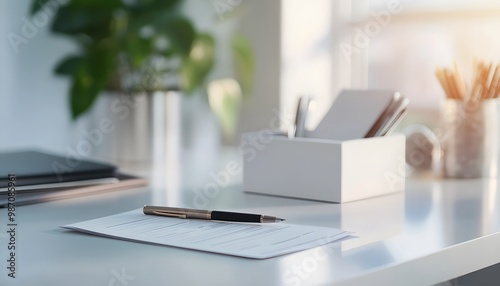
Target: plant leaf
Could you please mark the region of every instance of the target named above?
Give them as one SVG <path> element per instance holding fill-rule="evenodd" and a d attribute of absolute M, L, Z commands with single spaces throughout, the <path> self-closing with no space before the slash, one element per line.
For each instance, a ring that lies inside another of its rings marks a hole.
<path fill-rule="evenodd" d="M 192 93 L 197 88 L 202 85 L 205 79 L 212 69 L 215 59 L 215 42 L 212 36 L 205 34 L 199 34 L 193 44 L 188 57 L 184 58 L 182 64 L 180 72 L 182 89 L 188 94 Z"/>
<path fill-rule="evenodd" d="M 76 74 L 73 80 L 73 83 L 70 92 L 70 99 L 72 118 L 75 119 L 77 118 L 89 109 L 92 105 L 96 98 L 99 93 L 99 91 L 92 87 L 94 86 L 93 77 L 86 70 L 82 70 Z"/>
<path fill-rule="evenodd" d="M 153 52 L 153 39 L 146 39 L 142 38 L 135 34 L 130 34 L 128 38 L 126 39 L 125 44 L 125 49 L 130 59 L 133 68 L 139 68 L 143 64 L 144 60 L 148 58 Z"/>
<path fill-rule="evenodd" d="M 175 9 L 177 8 L 177 5 L 182 1 L 180 0 L 137 0 L 139 1 L 135 1 L 132 5 L 128 5 L 128 8 L 133 10 L 137 12 L 152 11 Z"/>
<path fill-rule="evenodd" d="M 53 1 L 51 0 L 34 0 L 32 3 L 30 10 L 30 15 L 32 16 L 34 15 L 42 9 L 48 2 Z"/>
<path fill-rule="evenodd" d="M 85 64 L 85 58 L 81 56 L 68 56 L 58 63 L 54 71 L 56 75 L 75 75 L 79 69 L 80 68 Z"/>
<path fill-rule="evenodd" d="M 125 7 L 125 6 L 122 0 L 71 0 L 69 5 L 76 7 L 83 8 L 104 8 L 111 9 Z"/>
<path fill-rule="evenodd" d="M 158 10 L 156 11 L 149 11 L 136 16 L 132 15 L 130 18 L 130 30 L 139 33 L 140 29 L 147 26 L 151 27 L 155 31 L 156 35 L 164 35 L 169 41 L 170 47 L 183 56 L 187 56 L 191 48 L 193 42 L 196 36 L 196 32 L 191 22 L 175 13 L 174 11 L 162 10 Z"/>
<path fill-rule="evenodd" d="M 59 9 L 52 24 L 52 31 L 73 36 L 77 34 L 84 34 L 95 40 L 102 39 L 109 36 L 113 15 L 111 10 L 103 9 L 83 9 L 71 6 L 64 6 Z"/>
<path fill-rule="evenodd" d="M 193 26 L 189 20 L 182 18 L 176 18 L 178 19 L 173 19 L 167 23 L 165 30 L 165 35 L 169 38 L 172 48 L 176 50 L 180 54 L 183 56 L 187 56 L 190 52 L 194 41 L 196 36 L 196 33 Z"/>
<path fill-rule="evenodd" d="M 239 113 L 242 99 L 241 88 L 237 81 L 231 78 L 225 78 L 212 81 L 208 84 L 207 90 L 210 107 L 219 120 L 224 135 L 228 138 L 233 137 L 237 127 Z"/>
<path fill-rule="evenodd" d="M 70 98 L 72 117 L 74 120 L 90 109 L 99 93 L 107 86 L 113 74 L 115 66 L 115 53 L 112 47 L 105 42 L 104 42 L 92 50 L 87 51 L 87 55 L 85 58 L 85 64 L 81 65 L 73 76 L 73 83 L 70 92 Z"/>
<path fill-rule="evenodd" d="M 127 7 L 130 14 L 130 29 L 133 31 L 138 31 L 145 26 L 149 26 L 153 27 L 155 31 L 162 32 L 169 23 L 173 20 L 179 18 L 179 14 L 181 14 L 178 10 L 178 6 L 179 0 L 170 1 L 162 0 L 151 0 L 147 1 L 144 0 L 136 2 L 134 6 Z"/>
<path fill-rule="evenodd" d="M 255 59 L 251 45 L 247 38 L 240 34 L 235 34 L 232 39 L 231 44 L 233 56 L 237 78 L 242 88 L 244 95 L 250 93 L 252 86 L 254 77 L 255 69 Z"/>

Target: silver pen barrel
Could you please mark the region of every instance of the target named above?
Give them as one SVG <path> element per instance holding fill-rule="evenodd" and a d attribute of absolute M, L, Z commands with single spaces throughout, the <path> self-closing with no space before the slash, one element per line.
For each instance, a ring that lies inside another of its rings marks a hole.
<path fill-rule="evenodd" d="M 284 219 L 272 216 L 262 215 L 261 217 L 261 221 L 259 222 L 263 223 L 267 223 L 280 222 L 286 220 Z"/>
<path fill-rule="evenodd" d="M 201 210 L 182 208 L 165 207 L 151 206 L 143 206 L 143 213 L 149 215 L 157 215 L 171 217 L 184 218 L 203 219 L 207 220 L 211 220 L 211 211 L 207 210 Z"/>

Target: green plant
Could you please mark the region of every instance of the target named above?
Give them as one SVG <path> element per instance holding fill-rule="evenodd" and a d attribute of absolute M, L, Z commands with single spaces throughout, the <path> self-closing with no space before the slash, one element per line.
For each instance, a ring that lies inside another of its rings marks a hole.
<path fill-rule="evenodd" d="M 72 80 L 70 91 L 71 114 L 74 119 L 89 110 L 97 97 L 103 90 L 126 92 L 133 92 L 139 85 L 146 92 L 169 89 L 168 78 L 179 78 L 180 89 L 187 95 L 204 85 L 207 77 L 213 67 L 215 59 L 215 41 L 212 35 L 197 31 L 190 20 L 182 14 L 179 8 L 182 0 L 70 0 L 56 9 L 51 28 L 52 32 L 70 37 L 79 47 L 79 53 L 65 57 L 56 67 L 54 72 L 58 75 L 67 76 Z M 232 41 L 233 55 L 239 82 L 244 92 L 248 91 L 253 75 L 253 55 L 249 44 L 245 37 L 235 36 Z M 55 0 L 35 0 L 31 9 L 31 15 L 35 15 L 49 2 Z M 154 85 L 140 84 L 152 73 L 161 80 Z"/>

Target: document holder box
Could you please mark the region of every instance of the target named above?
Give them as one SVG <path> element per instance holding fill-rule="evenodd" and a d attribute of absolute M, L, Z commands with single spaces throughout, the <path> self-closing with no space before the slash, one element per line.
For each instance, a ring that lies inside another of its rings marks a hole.
<path fill-rule="evenodd" d="M 341 203 L 397 192 L 404 190 L 405 182 L 405 136 L 401 134 L 386 136 L 341 141 L 303 137 L 289 138 L 285 136 L 261 132 L 244 134 L 242 138 L 243 142 L 257 142 L 253 151 L 244 153 L 249 155 L 244 158 L 244 190 L 248 192 L 332 202 Z"/>

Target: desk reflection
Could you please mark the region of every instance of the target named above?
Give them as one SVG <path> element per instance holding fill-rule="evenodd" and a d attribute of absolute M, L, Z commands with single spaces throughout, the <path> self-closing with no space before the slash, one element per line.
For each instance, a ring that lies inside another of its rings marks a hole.
<path fill-rule="evenodd" d="M 443 231 L 445 243 L 448 244 L 459 243 L 473 238 L 487 235 L 492 233 L 495 212 L 498 212 L 497 191 L 497 183 L 496 179 L 474 179 L 472 180 L 464 180 L 446 181 L 441 184 L 442 188 L 442 199 L 440 212 L 442 221 L 446 221 L 450 223 L 443 224 Z"/>
<path fill-rule="evenodd" d="M 343 204 L 340 205 L 341 212 L 340 219 L 340 225 L 342 229 L 355 232 L 356 239 L 349 240 L 342 242 L 342 250 L 344 251 L 364 245 L 383 240 L 398 235 L 402 232 L 403 228 L 405 209 L 405 193 L 396 193 L 394 194 Z"/>

